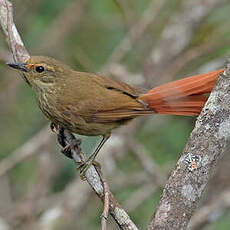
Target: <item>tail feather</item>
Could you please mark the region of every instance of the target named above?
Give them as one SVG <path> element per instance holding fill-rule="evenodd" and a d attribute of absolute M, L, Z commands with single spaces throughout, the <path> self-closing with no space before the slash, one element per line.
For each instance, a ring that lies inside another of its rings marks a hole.
<path fill-rule="evenodd" d="M 142 95 L 138 98 L 148 104 L 148 107 L 152 109 L 156 112 L 160 114 L 167 114 L 184 115 L 189 116 L 198 115 L 201 111 L 204 105 L 207 100 L 208 96 L 204 95 L 211 92 L 217 80 L 220 73 L 224 71 L 224 69 L 221 69 L 207 73 L 193 76 L 165 84 L 154 88 L 145 94 Z"/>

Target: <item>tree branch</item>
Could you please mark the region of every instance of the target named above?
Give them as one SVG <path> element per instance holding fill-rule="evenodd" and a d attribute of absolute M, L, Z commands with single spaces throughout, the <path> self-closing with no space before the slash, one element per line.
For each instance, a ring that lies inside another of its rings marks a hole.
<path fill-rule="evenodd" d="M 107 187 L 107 191 L 109 194 L 109 211 L 121 229 L 128 230 L 137 230 L 137 228 L 128 215 L 125 211 L 116 200 L 113 195 L 109 190 Z M 85 174 L 86 179 L 89 184 L 101 200 L 104 202 L 104 190 L 102 173 L 97 171 L 99 170 L 93 165 L 91 165 Z M 77 139 L 68 130 L 64 130 L 63 135 L 62 132 L 61 128 L 59 131 L 59 136 L 60 134 L 62 135 L 61 140 L 59 138 L 59 143 L 64 147 L 74 142 Z M 77 148 L 79 149 L 73 150 L 71 148 L 71 156 L 77 165 L 79 165 L 84 162 L 86 158 L 85 154 L 81 151 L 80 147 Z"/>
<path fill-rule="evenodd" d="M 12 5 L 9 1 L 5 0 L 1 0 L 0 3 L 0 21 L 2 29 L 6 37 L 9 47 L 13 54 L 15 61 L 23 61 L 29 57 L 29 54 L 24 45 L 21 39 L 13 20 L 13 9 Z"/>
<path fill-rule="evenodd" d="M 166 229 L 186 229 L 190 219 L 197 206 L 203 192 L 210 178 L 215 170 L 218 161 L 226 149 L 230 135 L 230 96 L 229 92 L 230 82 L 230 62 L 228 62 L 225 72 L 221 75 L 215 88 L 211 94 L 206 104 L 197 120 L 196 125 L 180 158 L 177 163 L 177 167 L 172 173 L 164 189 L 163 194 L 154 216 L 148 228 L 149 230 Z M 193 163 L 197 163 L 196 167 L 192 171 L 191 164 Z M 189 161 L 188 156 L 192 157 L 192 162 L 188 165 Z"/>

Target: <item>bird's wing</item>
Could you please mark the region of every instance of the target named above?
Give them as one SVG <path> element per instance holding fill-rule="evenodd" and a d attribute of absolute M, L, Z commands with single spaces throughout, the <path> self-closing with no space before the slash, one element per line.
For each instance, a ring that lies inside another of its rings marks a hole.
<path fill-rule="evenodd" d="M 67 104 L 73 116 L 80 116 L 87 122 L 92 122 L 105 123 L 117 121 L 122 120 L 128 120 L 137 116 L 145 114 L 150 113 L 146 106 L 137 99 L 140 94 L 139 90 L 125 83 L 116 81 L 106 77 L 102 75 L 91 74 L 87 74 L 83 75 L 81 72 L 81 77 L 87 78 L 87 81 L 80 81 L 79 84 L 84 84 L 84 82 L 87 82 L 88 86 L 83 85 L 75 90 L 79 92 L 78 93 L 75 99 L 72 94 L 72 104 L 66 102 L 61 104 Z M 82 97 L 79 99 L 79 95 Z"/>
<path fill-rule="evenodd" d="M 88 115 L 83 115 L 83 118 L 88 122 L 106 123 L 110 122 L 119 121 L 123 121 L 132 119 L 138 116 L 150 114 L 154 113 L 154 111 L 153 110 L 145 109 L 147 110 L 129 109 L 116 109 L 118 110 L 106 111 L 101 111 L 94 114 Z"/>

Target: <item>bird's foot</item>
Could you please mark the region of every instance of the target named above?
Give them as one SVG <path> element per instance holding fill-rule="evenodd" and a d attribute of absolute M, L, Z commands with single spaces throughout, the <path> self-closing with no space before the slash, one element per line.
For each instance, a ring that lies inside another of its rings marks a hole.
<path fill-rule="evenodd" d="M 75 139 L 73 140 L 72 141 L 72 142 L 64 147 L 61 151 L 65 156 L 71 159 L 73 158 L 72 155 L 71 150 L 76 150 L 76 149 L 78 150 L 79 149 L 81 144 L 81 140 L 79 139 Z"/>
<path fill-rule="evenodd" d="M 54 124 L 56 123 L 51 122 L 50 124 L 50 128 L 53 133 L 58 134 L 58 125 Z"/>
<path fill-rule="evenodd" d="M 80 169 L 80 176 L 81 180 L 84 180 L 82 181 L 86 180 L 86 176 L 85 175 L 86 171 L 90 168 L 91 165 L 93 165 L 98 169 L 99 169 L 100 171 L 101 167 L 100 163 L 94 160 L 89 158 L 89 159 L 84 162 L 81 163 L 77 168 L 79 171 Z"/>

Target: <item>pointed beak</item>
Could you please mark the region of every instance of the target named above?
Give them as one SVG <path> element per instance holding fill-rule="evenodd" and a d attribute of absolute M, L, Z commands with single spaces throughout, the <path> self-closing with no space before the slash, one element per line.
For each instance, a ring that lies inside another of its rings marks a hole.
<path fill-rule="evenodd" d="M 26 63 L 6 63 L 7 65 L 13 68 L 24 72 L 28 72 L 29 71 L 26 67 Z M 26 74 L 22 74 L 23 79 L 25 80 L 27 84 L 31 86 L 31 85 L 26 76 L 24 75 Z"/>
<path fill-rule="evenodd" d="M 24 72 L 28 72 L 28 68 L 27 70 L 26 65 L 25 63 L 7 63 L 7 65 L 15 69 L 16 69 L 20 70 Z"/>

